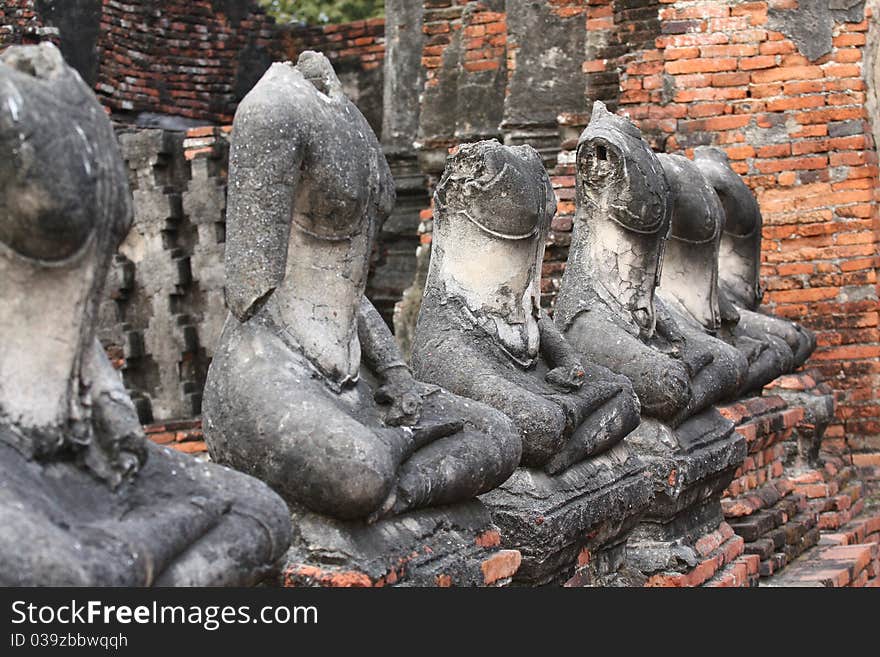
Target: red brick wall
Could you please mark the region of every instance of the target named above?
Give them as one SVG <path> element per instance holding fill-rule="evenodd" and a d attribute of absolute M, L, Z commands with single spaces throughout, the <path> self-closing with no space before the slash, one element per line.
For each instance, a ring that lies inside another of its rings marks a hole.
<path fill-rule="evenodd" d="M 237 5 L 240 15 L 228 16 L 222 12 L 223 4 L 207 0 L 167 0 L 161 3 L 161 11 L 152 0 L 104 0 L 99 47 L 100 70 L 96 89 L 103 103 L 113 111 L 145 111 L 169 114 L 216 123 L 231 122 L 238 97 L 248 90 L 235 89 L 241 76 L 250 73 L 245 69 L 253 63 L 241 64 L 239 57 L 245 48 L 272 48 L 276 34 L 274 23 L 256 2 Z"/>
<path fill-rule="evenodd" d="M 506 42 L 506 18 L 504 13 L 495 12 L 485 7 L 481 7 L 467 18 L 461 26 L 464 30 L 465 42 L 465 50 L 463 68 L 464 72 L 470 72 L 499 69 L 501 61 L 507 57 Z M 458 29 L 457 25 L 453 22 L 451 29 Z M 443 24 L 439 22 L 438 27 Z"/>
<path fill-rule="evenodd" d="M 283 50 L 287 58 L 294 62 L 302 50 L 315 50 L 323 53 L 336 65 L 343 61 L 354 62 L 364 70 L 371 70 L 380 66 L 384 58 L 385 49 L 384 32 L 384 18 L 357 21 L 345 24 L 336 24 L 286 30 L 283 37 Z"/>
<path fill-rule="evenodd" d="M 295 62 L 302 51 L 313 50 L 323 53 L 331 62 L 347 95 L 358 106 L 377 135 L 381 134 L 383 109 L 383 64 L 385 53 L 384 18 L 377 18 L 342 24 L 317 26 L 284 28 L 279 35 L 280 58 Z"/>
<path fill-rule="evenodd" d="M 615 71 L 620 80 L 619 110 L 637 121 L 658 150 L 691 152 L 692 147 L 706 142 L 724 147 L 736 167 L 756 193 L 764 215 L 763 279 L 767 289 L 764 302 L 769 310 L 807 325 L 818 333 L 819 348 L 811 361 L 844 396 L 838 412 L 848 434 L 875 451 L 880 447 L 880 373 L 877 286 L 878 247 L 877 188 L 877 157 L 865 108 L 866 88 L 862 67 L 865 57 L 867 22 L 835 22 L 832 52 L 810 62 L 784 34 L 768 29 L 768 5 L 781 9 L 793 8 L 794 2 L 666 2 L 659 3 L 660 34 L 653 43 L 616 59 L 588 61 L 586 67 Z M 608 18 L 613 2 L 590 0 L 593 24 L 616 36 L 621 26 Z M 844 427 L 836 427 L 828 433 L 841 437 Z M 570 186 L 569 178 L 558 178 L 559 185 Z"/>
<path fill-rule="evenodd" d="M 574 204 L 573 139 L 587 121 L 590 101 L 600 99 L 634 119 L 657 150 L 688 152 L 700 143 L 723 146 L 760 201 L 765 220 L 763 277 L 767 290 L 764 300 L 767 309 L 807 325 L 818 333 L 819 347 L 809 366 L 820 369 L 842 396 L 838 414 L 841 424 L 828 430 L 831 440 L 847 437 L 856 448 L 880 451 L 880 333 L 878 329 L 878 286 L 877 157 L 868 120 L 864 71 L 867 23 L 834 19 L 831 53 L 809 62 L 791 39 L 769 27 L 769 11 L 797 10 L 794 0 L 700 2 L 667 0 L 549 0 L 560 12 L 584 13 L 584 29 L 589 32 L 583 70 L 587 75 L 583 112 L 560 116 L 560 154 L 551 174 L 560 202 L 544 264 L 543 290 L 550 305 L 560 280 L 568 248 Z M 478 10 L 465 25 L 461 21 L 462 8 L 482 3 L 426 0 L 424 59 L 428 88 L 436 84 L 450 35 L 463 28 L 467 50 L 464 67 L 496 67 L 503 56 L 505 14 L 493 12 L 485 21 L 497 34 L 492 42 Z M 424 212 L 423 242 L 430 241 L 430 215 Z M 513 48 L 505 54 L 509 73 L 517 65 Z"/>
<path fill-rule="evenodd" d="M 508 57 L 505 14 L 494 10 L 489 0 L 425 0 L 424 5 L 422 62 L 425 78 L 419 139 L 425 149 L 441 149 L 456 144 L 460 138 L 471 139 L 485 138 L 499 134 L 501 99 L 492 87 L 493 76 L 500 75 Z"/>
<path fill-rule="evenodd" d="M 384 19 L 314 27 L 278 27 L 255 0 L 167 0 L 159 9 L 153 0 L 103 0 L 97 46 L 98 68 L 95 90 L 104 105 L 115 112 L 136 114 L 146 112 L 179 116 L 215 124 L 231 123 L 238 101 L 274 59 L 295 59 L 301 50 L 312 49 L 325 53 L 335 65 L 357 73 L 379 69 L 384 57 Z M 45 26 L 33 0 L 6 0 L 0 3 L 0 46 L 50 39 L 59 41 L 57 28 Z M 381 125 L 381 76 L 373 105 L 378 105 L 376 121 Z M 366 86 L 376 86 L 371 79 Z"/>
<path fill-rule="evenodd" d="M 34 7 L 34 0 L 3 0 L 0 4 L 0 50 L 7 46 L 17 44 L 37 43 L 46 40 L 51 40 L 57 42 L 57 31 L 52 28 L 45 27 L 41 17 Z"/>

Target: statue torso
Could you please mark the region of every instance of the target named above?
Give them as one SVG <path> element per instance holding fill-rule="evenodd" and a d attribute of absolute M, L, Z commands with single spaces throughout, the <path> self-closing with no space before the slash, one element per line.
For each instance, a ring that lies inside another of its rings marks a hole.
<path fill-rule="evenodd" d="M 296 186 L 284 279 L 274 292 L 269 308 L 289 339 L 293 339 L 313 365 L 325 376 L 332 387 L 339 387 L 357 379 L 360 367 L 361 353 L 357 333 L 357 313 L 366 283 L 371 247 L 375 233 L 393 206 L 394 193 L 393 182 L 380 146 L 365 119 L 341 91 L 321 92 L 294 68 L 285 66 L 291 102 L 296 102 L 296 111 L 301 114 L 303 158 Z"/>

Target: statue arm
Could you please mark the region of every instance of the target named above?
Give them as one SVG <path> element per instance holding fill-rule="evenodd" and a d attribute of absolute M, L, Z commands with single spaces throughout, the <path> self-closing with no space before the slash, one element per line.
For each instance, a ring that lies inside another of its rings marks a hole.
<path fill-rule="evenodd" d="M 677 347 L 684 343 L 685 338 L 680 329 L 677 322 L 669 310 L 660 299 L 655 299 L 655 303 L 656 331 L 658 335 L 672 343 Z"/>
<path fill-rule="evenodd" d="M 231 312 L 240 321 L 247 321 L 271 294 L 284 277 L 296 187 L 306 147 L 302 124 L 293 108 L 285 101 L 285 90 L 276 79 L 262 80 L 240 105 L 235 117 L 231 147 L 227 215 L 227 236 L 225 257 L 226 301 Z"/>
<path fill-rule="evenodd" d="M 538 325 L 540 336 L 540 353 L 552 368 L 545 377 L 548 382 L 564 389 L 578 389 L 583 385 L 585 374 L 580 356 L 576 352 L 544 310 L 540 309 L 538 313 Z"/>
<path fill-rule="evenodd" d="M 358 314 L 358 335 L 362 350 L 362 356 L 367 367 L 379 378 L 382 385 L 376 392 L 376 400 L 381 403 L 390 403 L 391 407 L 386 417 L 386 422 L 393 425 L 406 424 L 414 424 L 418 421 L 421 407 L 421 398 L 415 381 L 388 327 L 370 301 L 363 295 Z"/>
<path fill-rule="evenodd" d="M 92 420 L 94 429 L 93 440 L 85 449 L 84 462 L 93 473 L 115 487 L 126 478 L 133 476 L 146 460 L 146 439 L 135 409 L 118 373 L 114 370 L 97 338 L 93 339 L 84 352 L 81 376 L 88 386 L 91 398 Z"/>
<path fill-rule="evenodd" d="M 395 375 L 395 372 L 403 371 L 410 372 L 406 364 L 389 328 L 371 302 L 363 295 L 358 314 L 358 335 L 362 348 L 362 355 L 371 371 L 384 379 L 386 374 Z"/>

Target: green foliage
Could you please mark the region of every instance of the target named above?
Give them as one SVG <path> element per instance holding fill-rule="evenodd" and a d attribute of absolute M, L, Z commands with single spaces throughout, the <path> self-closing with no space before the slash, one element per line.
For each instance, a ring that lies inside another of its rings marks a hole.
<path fill-rule="evenodd" d="M 261 4 L 265 7 L 268 13 L 276 18 L 279 24 L 293 23 L 319 24 L 324 23 L 341 23 L 381 16 L 384 14 L 384 0 L 260 0 Z"/>

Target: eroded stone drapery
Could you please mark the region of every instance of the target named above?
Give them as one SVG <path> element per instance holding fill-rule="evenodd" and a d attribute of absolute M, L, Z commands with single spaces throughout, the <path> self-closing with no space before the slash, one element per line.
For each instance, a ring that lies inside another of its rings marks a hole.
<path fill-rule="evenodd" d="M 658 290 L 658 297 L 675 319 L 684 337 L 682 351 L 693 352 L 692 358 L 708 360 L 712 365 L 703 375 L 714 374 L 719 391 L 716 401 L 731 399 L 742 389 L 750 374 L 749 361 L 739 350 L 716 337 L 725 322 L 736 322 L 736 317 L 722 311 L 718 281 L 718 260 L 719 242 L 724 222 L 724 213 L 718 197 L 693 162 L 679 155 L 659 154 L 659 158 L 669 183 L 673 210 L 670 232 L 664 259 L 664 275 Z"/>
<path fill-rule="evenodd" d="M 704 333 L 697 320 L 670 307 L 654 294 L 662 274 L 668 276 L 664 254 L 671 225 L 673 192 L 660 161 L 628 119 L 610 114 L 600 102 L 595 103 L 590 123 L 579 139 L 576 160 L 577 209 L 568 261 L 557 301 L 555 323 L 580 354 L 630 378 L 642 404 L 643 417 L 640 426 L 625 440 L 647 464 L 653 484 L 653 497 L 628 542 L 627 562 L 641 573 L 695 566 L 695 543 L 701 535 L 716 528 L 722 520 L 720 497 L 746 453 L 743 439 L 733 433 L 733 425 L 709 406 L 736 392 L 741 371 L 735 366 L 739 353 Z M 700 314 L 714 321 L 716 313 L 711 296 L 704 303 Z"/>
<path fill-rule="evenodd" d="M 622 507 L 636 508 L 647 499 L 640 464 L 620 442 L 639 422 L 638 402 L 628 381 L 604 368 L 581 361 L 540 306 L 540 270 L 546 238 L 557 202 L 537 151 L 528 146 L 508 147 L 492 140 L 463 145 L 450 157 L 434 198 L 434 229 L 431 262 L 413 348 L 413 366 L 418 377 L 498 408 L 512 418 L 522 434 L 523 446 L 522 468 L 499 489 L 482 497 L 509 539 L 524 555 L 523 570 L 517 577 L 536 584 L 564 576 L 570 549 L 576 553 L 593 527 L 605 522 L 603 540 L 613 541 L 628 517 Z M 548 523 L 537 530 L 527 518 L 539 515 Z"/>
<path fill-rule="evenodd" d="M 0 452 L 0 582 L 4 585 L 251 585 L 270 573 L 288 545 L 290 526 L 284 503 L 261 482 L 146 442 L 133 405 L 95 337 L 94 320 L 112 253 L 131 225 L 131 207 L 125 172 L 110 122 L 94 96 L 53 45 L 12 47 L 0 56 L 0 306 Z"/>
<path fill-rule="evenodd" d="M 558 296 L 554 318 L 560 330 L 581 356 L 628 377 L 639 397 L 643 414 L 675 425 L 736 391 L 736 373 L 730 373 L 728 363 L 716 362 L 711 350 L 689 339 L 671 311 L 655 297 L 671 222 L 671 191 L 661 163 L 629 120 L 610 114 L 601 102 L 596 102 L 590 123 L 580 137 L 577 153 L 577 207 L 567 265 Z"/>
<path fill-rule="evenodd" d="M 749 367 L 742 393 L 757 392 L 780 376 L 798 369 L 805 363 L 816 347 L 815 335 L 810 331 L 791 321 L 760 311 L 762 292 L 760 281 L 760 264 L 762 217 L 756 198 L 741 177 L 731 168 L 727 155 L 719 148 L 699 147 L 695 150 L 693 167 L 711 185 L 720 201 L 724 216 L 723 227 L 719 241 L 719 295 L 722 315 L 718 335 L 748 356 Z M 784 383 L 773 391 L 794 405 L 805 406 L 809 419 L 799 431 L 799 446 L 802 462 L 810 464 L 815 462 L 822 437 L 834 414 L 834 399 L 828 394 L 810 394 L 787 389 Z"/>
<path fill-rule="evenodd" d="M 728 369 L 737 374 L 737 386 L 732 392 L 759 392 L 764 385 L 791 369 L 792 363 L 791 351 L 780 338 L 765 334 L 760 341 L 749 337 L 739 326 L 741 315 L 719 288 L 719 258 L 721 238 L 725 223 L 725 210 L 719 197 L 697 164 L 679 154 L 660 154 L 660 158 L 671 187 L 674 212 L 666 260 L 666 275 L 660 288 L 660 295 L 680 321 L 683 331 L 692 342 L 707 345 L 714 358 L 728 363 Z M 724 338 L 729 344 L 710 336 Z"/>
<path fill-rule="evenodd" d="M 720 149 L 709 147 L 697 147 L 694 154 L 694 159 L 702 173 L 720 198 L 725 215 L 725 222 L 720 241 L 719 264 L 719 282 L 723 302 L 734 306 L 739 317 L 736 327 L 736 334 L 768 345 L 770 349 L 781 351 L 779 341 L 783 340 L 790 350 L 792 357 L 786 368 L 789 372 L 802 366 L 816 347 L 815 336 L 808 330 L 792 322 L 760 311 L 762 292 L 760 281 L 760 263 L 762 219 L 757 200 L 742 178 L 731 168 L 726 154 Z"/>
<path fill-rule="evenodd" d="M 313 512 L 349 521 L 380 518 L 423 507 L 465 501 L 498 485 L 512 473 L 520 456 L 520 440 L 507 418 L 492 408 L 458 398 L 439 388 L 417 382 L 402 359 L 388 328 L 364 295 L 370 251 L 376 232 L 394 204 L 394 183 L 376 137 L 356 107 L 345 96 L 328 60 L 318 53 L 303 52 L 297 64 L 275 63 L 240 105 L 235 118 L 230 162 L 226 260 L 228 317 L 207 381 L 204 405 L 205 434 L 213 457 L 262 478 L 285 497 L 297 514 Z M 310 545 L 333 537 L 330 519 L 312 525 L 328 528 L 323 538 L 307 537 Z"/>
<path fill-rule="evenodd" d="M 486 402 L 508 414 L 522 431 L 524 466 L 543 467 L 552 475 L 620 441 L 638 422 L 638 406 L 629 382 L 607 370 L 581 361 L 540 307 L 540 269 L 550 221 L 555 213 L 555 196 L 538 154 L 530 147 L 507 147 L 493 141 L 462 145 L 449 161 L 435 196 L 435 231 L 430 269 L 413 351 L 413 363 L 418 376 L 466 396 Z"/>

